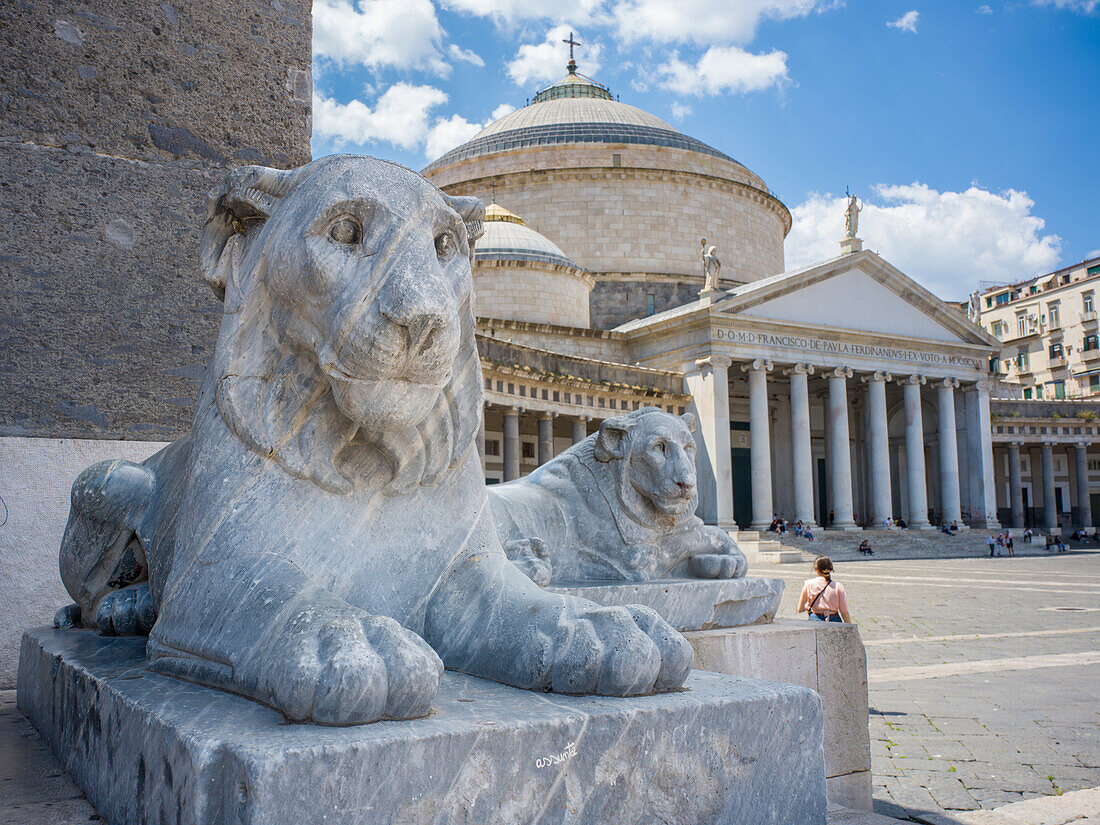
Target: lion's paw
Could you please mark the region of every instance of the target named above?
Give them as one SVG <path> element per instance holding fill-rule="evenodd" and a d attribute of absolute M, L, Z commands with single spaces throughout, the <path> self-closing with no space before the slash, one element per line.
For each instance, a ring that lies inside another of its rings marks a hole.
<path fill-rule="evenodd" d="M 701 554 L 691 557 L 689 561 L 689 567 L 693 577 L 714 579 L 725 578 L 738 578 L 744 576 L 747 571 L 747 562 L 744 556 L 740 551 L 728 553 L 709 553 Z"/>
<path fill-rule="evenodd" d="M 373 616 L 353 607 L 312 609 L 293 620 L 280 640 L 280 651 L 268 660 L 271 669 L 265 676 L 274 704 L 292 720 L 340 726 L 362 724 L 383 719 L 407 719 L 426 715 L 437 693 L 443 669 L 442 662 L 425 641 L 390 618 Z"/>
<path fill-rule="evenodd" d="M 504 548 L 508 560 L 541 588 L 548 585 L 552 577 L 553 569 L 551 563 L 547 560 L 549 555 L 549 549 L 546 543 L 536 536 L 524 539 L 514 539 L 506 542 Z"/>
<path fill-rule="evenodd" d="M 147 581 L 109 592 L 100 599 L 95 611 L 95 622 L 101 635 L 110 636 L 125 636 L 148 635 L 156 619 L 156 613 Z"/>
<path fill-rule="evenodd" d="M 587 610 L 561 628 L 556 646 L 551 675 L 551 690 L 570 694 L 637 695 L 680 688 L 686 678 L 693 662 L 693 654 L 689 643 L 653 610 L 636 604 L 625 607 L 600 607 Z"/>

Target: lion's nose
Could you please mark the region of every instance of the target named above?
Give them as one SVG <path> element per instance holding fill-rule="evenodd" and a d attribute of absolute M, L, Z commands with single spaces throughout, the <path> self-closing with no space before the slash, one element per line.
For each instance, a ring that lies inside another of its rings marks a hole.
<path fill-rule="evenodd" d="M 436 336 L 439 331 L 446 328 L 448 324 L 448 318 L 444 312 L 423 309 L 407 311 L 384 310 L 382 313 L 389 321 L 405 330 L 409 340 L 409 350 L 413 353 L 422 353 L 432 348 L 436 341 Z"/>
<path fill-rule="evenodd" d="M 688 482 L 682 481 L 677 481 L 676 483 L 678 488 L 681 493 L 687 495 L 692 493 L 696 484 Z"/>

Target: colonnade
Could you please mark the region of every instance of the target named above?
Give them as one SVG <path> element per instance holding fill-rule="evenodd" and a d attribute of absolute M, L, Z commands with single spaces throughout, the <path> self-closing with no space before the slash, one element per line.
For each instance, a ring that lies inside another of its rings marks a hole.
<path fill-rule="evenodd" d="M 955 407 L 959 380 L 952 377 L 932 379 L 917 373 L 896 376 L 884 371 L 870 371 L 858 376 L 865 392 L 868 499 L 866 525 L 881 526 L 893 513 L 886 385 L 894 380 L 901 385 L 904 405 L 906 489 L 910 528 L 929 529 L 925 438 L 921 406 L 923 386 L 935 386 L 939 421 L 937 467 L 940 507 L 945 522 L 963 520 Z M 729 435 L 729 371 L 734 362 L 725 356 L 713 355 L 696 361 L 697 371 L 685 377 L 700 419 L 700 513 L 707 522 L 733 528 L 732 456 Z M 855 371 L 845 365 L 826 367 L 819 375 L 825 379 L 825 432 L 832 529 L 857 529 L 854 510 L 849 405 Z M 765 358 L 738 365 L 748 378 L 752 517 L 751 530 L 766 529 L 773 518 L 771 425 L 768 393 L 775 365 Z M 789 386 L 793 512 L 789 519 L 815 527 L 809 377 L 820 369 L 809 363 L 794 363 L 779 372 Z M 989 404 L 990 383 L 976 382 L 963 389 L 967 419 L 967 454 L 971 485 L 971 524 L 983 527 L 997 527 Z"/>
<path fill-rule="evenodd" d="M 508 482 L 520 478 L 521 472 L 521 455 L 520 418 L 525 412 L 516 406 L 502 409 L 503 431 L 501 454 L 503 469 L 503 481 Z M 537 464 L 540 466 L 554 457 L 554 421 L 557 415 L 549 412 L 538 413 L 537 424 Z M 571 435 L 573 445 L 587 438 L 590 416 L 572 416 Z M 484 459 L 484 418 L 479 442 L 479 453 Z"/>
<path fill-rule="evenodd" d="M 1070 444 L 1064 442 L 1045 441 L 1040 444 L 1040 452 L 1042 503 L 1042 522 L 1038 526 L 1048 532 L 1060 527 L 1056 505 L 1054 457 L 1056 447 L 1067 451 L 1067 460 L 1072 458 L 1075 470 L 1076 513 L 1075 526 L 1080 529 L 1091 530 L 1094 526 L 1092 518 L 1087 450 L 1089 443 L 1084 441 Z M 1008 468 L 1008 503 L 1011 527 L 1020 528 L 1025 526 L 1024 486 L 1021 457 L 1021 449 L 1026 445 L 1021 441 L 1012 441 L 1007 444 Z"/>

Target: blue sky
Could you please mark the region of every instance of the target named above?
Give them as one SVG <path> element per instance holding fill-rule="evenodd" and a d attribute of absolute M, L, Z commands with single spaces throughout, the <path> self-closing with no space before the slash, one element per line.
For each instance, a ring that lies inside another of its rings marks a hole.
<path fill-rule="evenodd" d="M 966 0 L 562 0 L 538 3 L 513 0 L 314 0 L 314 155 L 353 150 L 390 158 L 417 169 L 565 74 L 568 48 L 559 41 L 571 28 L 583 45 L 576 50 L 579 69 L 606 84 L 623 99 L 735 157 L 762 177 L 793 212 L 795 225 L 786 243 L 787 268 L 834 256 L 843 228 L 843 192 L 847 185 L 865 201 L 860 231 L 867 244 L 945 298 L 962 298 L 982 281 L 1017 280 L 1100 254 L 1100 221 L 1096 204 L 1100 167 L 1100 0 L 1021 0 L 983 3 Z"/>

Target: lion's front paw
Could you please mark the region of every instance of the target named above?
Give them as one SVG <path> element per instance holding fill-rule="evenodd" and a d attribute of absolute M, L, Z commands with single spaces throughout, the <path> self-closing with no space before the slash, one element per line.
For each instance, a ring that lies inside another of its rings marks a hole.
<path fill-rule="evenodd" d="M 553 571 L 551 563 L 547 560 L 549 555 L 549 548 L 538 536 L 525 539 L 515 539 L 507 541 L 504 547 L 506 555 L 510 562 L 520 570 L 537 585 L 544 587 L 550 583 Z"/>
<path fill-rule="evenodd" d="M 101 635 L 110 636 L 124 636 L 147 635 L 151 630 L 156 619 L 156 613 L 147 581 L 107 593 L 96 606 L 95 621 Z"/>
<path fill-rule="evenodd" d="M 673 690 L 681 686 L 686 678 L 693 662 L 693 653 L 689 643 L 653 610 L 637 605 L 623 607 L 602 607 L 586 610 L 570 621 L 559 631 L 551 673 L 552 691 L 570 694 L 634 695 Z"/>
<path fill-rule="evenodd" d="M 267 661 L 271 669 L 265 679 L 274 704 L 292 720 L 329 725 L 355 725 L 386 719 L 406 719 L 427 715 L 438 688 L 444 666 L 437 655 L 421 638 L 390 618 L 374 616 L 350 606 L 344 609 L 314 608 L 297 616 L 282 633 L 278 652 Z"/>
<path fill-rule="evenodd" d="M 689 566 L 691 573 L 694 577 L 715 579 L 722 578 L 736 578 L 744 576 L 747 571 L 747 562 L 744 556 L 740 551 L 720 554 L 716 553 L 700 554 L 692 557 L 689 561 Z"/>

